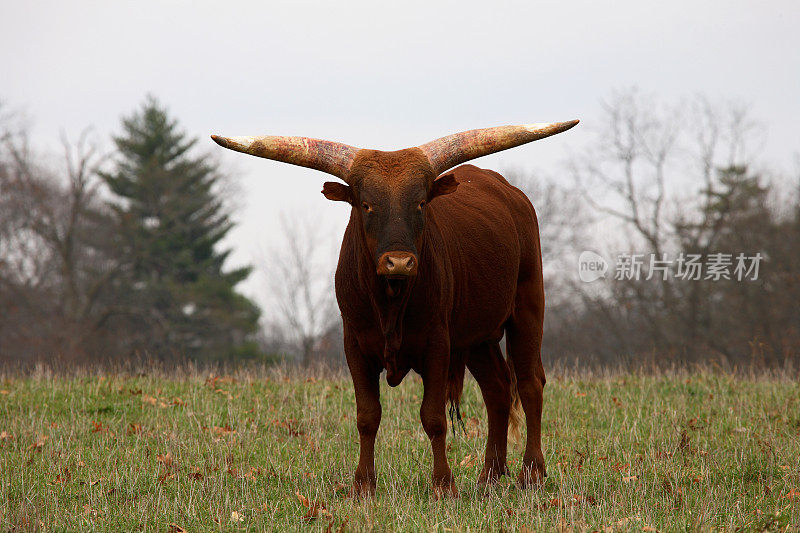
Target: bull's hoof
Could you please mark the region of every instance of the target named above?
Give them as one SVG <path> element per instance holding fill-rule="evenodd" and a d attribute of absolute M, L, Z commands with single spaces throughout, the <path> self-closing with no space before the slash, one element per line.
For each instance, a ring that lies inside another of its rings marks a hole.
<path fill-rule="evenodd" d="M 484 467 L 478 477 L 477 484 L 480 489 L 488 488 L 498 483 L 503 475 L 509 473 L 506 467 L 488 468 Z"/>
<path fill-rule="evenodd" d="M 545 478 L 547 475 L 544 466 L 535 464 L 527 467 L 523 466 L 517 478 L 517 484 L 523 489 L 540 487 L 544 485 Z"/>
<path fill-rule="evenodd" d="M 349 493 L 349 497 L 357 499 L 364 498 L 374 498 L 376 490 L 376 485 L 354 483 L 351 488 Z"/>
<path fill-rule="evenodd" d="M 376 479 L 374 476 L 362 475 L 356 474 L 354 481 L 349 494 L 351 498 L 371 498 L 375 496 L 376 488 Z"/>
<path fill-rule="evenodd" d="M 452 479 L 448 481 L 434 482 L 433 487 L 433 493 L 436 500 L 447 498 L 458 498 L 459 494 L 455 484 Z"/>

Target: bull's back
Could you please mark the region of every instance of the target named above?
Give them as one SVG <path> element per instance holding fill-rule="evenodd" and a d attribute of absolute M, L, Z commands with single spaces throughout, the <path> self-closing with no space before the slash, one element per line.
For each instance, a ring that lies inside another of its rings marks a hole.
<path fill-rule="evenodd" d="M 455 192 L 436 199 L 431 205 L 437 224 L 442 234 L 453 273 L 454 287 L 454 304 L 451 318 L 452 342 L 466 346 L 500 335 L 503 324 L 511 312 L 519 278 L 537 273 L 540 266 L 538 228 L 534 210 L 526 196 L 497 173 L 470 165 L 464 165 L 452 170 L 459 184 Z"/>

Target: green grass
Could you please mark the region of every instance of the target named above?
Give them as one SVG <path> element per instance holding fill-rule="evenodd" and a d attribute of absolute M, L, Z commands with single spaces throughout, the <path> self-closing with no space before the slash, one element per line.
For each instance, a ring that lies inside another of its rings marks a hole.
<path fill-rule="evenodd" d="M 484 410 L 476 384 L 468 380 L 462 405 L 468 435 L 449 436 L 448 452 L 461 498 L 435 501 L 429 485 L 431 450 L 418 418 L 422 383 L 410 377 L 397 389 L 382 389 L 383 417 L 377 444 L 378 491 L 375 500 L 350 499 L 346 494 L 357 459 L 358 447 L 352 386 L 346 376 L 306 381 L 272 372 L 208 381 L 202 376 L 155 377 L 5 378 L 0 384 L 0 529 L 181 531 L 224 530 L 379 530 L 383 531 L 568 530 L 648 531 L 705 530 L 798 530 L 800 526 L 800 386 L 789 379 L 741 378 L 706 373 L 652 377 L 632 375 L 560 379 L 552 374 L 545 390 L 543 441 L 549 477 L 542 489 L 522 491 L 506 478 L 486 495 L 474 488 L 481 463 L 486 431 Z M 510 454 L 510 468 L 517 473 L 521 456 L 517 445 Z"/>

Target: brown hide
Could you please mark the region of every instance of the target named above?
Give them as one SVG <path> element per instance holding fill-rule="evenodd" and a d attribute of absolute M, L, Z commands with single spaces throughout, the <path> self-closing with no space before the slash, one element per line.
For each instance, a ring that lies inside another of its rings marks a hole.
<path fill-rule="evenodd" d="M 411 368 L 421 374 L 428 343 L 438 334 L 445 332 L 451 351 L 462 352 L 475 344 L 500 341 L 504 323 L 511 314 L 519 278 L 541 280 L 541 261 L 535 212 L 526 196 L 497 173 L 467 164 L 450 171 L 460 184 L 454 193 L 432 200 L 427 211 L 419 260 L 419 274 L 410 280 L 403 297 L 393 299 L 386 296 L 383 280 L 376 275 L 374 261 L 367 251 L 366 237 L 361 229 L 358 206 L 354 206 L 342 245 L 336 276 L 336 294 L 346 329 L 356 336 L 364 358 L 386 369 L 388 382 L 395 387 Z M 385 365 L 383 332 L 396 332 L 394 340 L 397 344 L 396 366 Z"/>
<path fill-rule="evenodd" d="M 445 439 L 444 395 L 457 403 L 466 364 L 479 382 L 489 413 L 490 433 L 482 482 L 493 482 L 506 471 L 506 437 L 511 397 L 510 382 L 512 377 L 497 344 L 508 327 L 510 343 L 516 340 L 516 351 L 509 344 L 509 355 L 514 357 L 517 379 L 524 378 L 523 403 L 528 421 L 529 437 L 520 480 L 523 484 L 539 481 L 545 475 L 540 443 L 541 391 L 545 381 L 539 352 L 544 304 L 540 246 L 535 212 L 527 197 L 498 174 L 466 164 L 447 173 L 447 182 L 458 181 L 458 187 L 447 186 L 449 193 L 430 199 L 419 244 L 419 270 L 416 276 L 409 278 L 400 294 L 392 297 L 387 294 L 387 280 L 377 275 L 371 244 L 363 228 L 361 206 L 355 201 L 342 244 L 336 276 L 336 293 L 343 320 L 347 359 L 355 385 L 362 453 L 356 475 L 356 490 L 374 491 L 372 448 L 380 417 L 380 405 L 376 401 L 376 375 L 385 367 L 387 382 L 395 387 L 412 368 L 423 377 L 425 392 L 421 416 L 434 448 L 434 487 L 443 492 L 455 492 L 443 448 L 437 453 L 437 442 Z M 379 170 L 383 180 L 403 173 L 402 165 L 393 164 Z M 356 190 L 360 181 L 353 180 Z"/>
<path fill-rule="evenodd" d="M 302 137 L 213 137 L 218 144 L 240 152 L 317 169 L 339 177 L 347 184 L 327 182 L 322 191 L 326 198 L 351 204 L 351 217 L 344 236 L 336 276 L 336 293 L 344 325 L 344 347 L 355 391 L 360 450 L 353 486 L 354 494 L 374 494 L 375 486 L 374 445 L 381 418 L 379 378 L 385 368 L 388 385 L 396 386 L 412 368 L 421 375 L 424 388 L 419 415 L 433 452 L 432 482 L 436 495 L 457 493 L 445 451 L 447 428 L 445 404 L 458 405 L 466 367 L 477 381 L 486 406 L 488 429 L 484 466 L 478 481 L 490 485 L 507 472 L 507 433 L 521 406 L 524 411 L 527 429 L 525 450 L 518 480 L 523 486 L 541 482 L 546 474 L 541 446 L 542 396 L 545 378 L 540 355 L 544 306 L 541 255 L 536 215 L 527 197 L 497 173 L 465 164 L 436 178 L 437 173 L 464 162 L 568 130 L 576 121 L 496 127 L 457 133 L 416 147 L 392 152 L 359 149 L 346 145 Z M 506 334 L 507 359 L 503 356 L 498 341 Z"/>

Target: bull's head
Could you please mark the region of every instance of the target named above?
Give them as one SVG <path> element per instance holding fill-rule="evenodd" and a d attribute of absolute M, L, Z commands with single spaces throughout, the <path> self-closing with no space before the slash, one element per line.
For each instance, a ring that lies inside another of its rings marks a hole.
<path fill-rule="evenodd" d="M 361 149 L 338 143 L 301 137 L 211 137 L 221 146 L 244 153 L 315 169 L 337 176 L 346 183 L 326 182 L 322 192 L 330 200 L 347 202 L 353 206 L 354 212 L 363 229 L 370 254 L 374 260 L 377 274 L 391 279 L 413 277 L 418 271 L 421 239 L 426 217 L 426 206 L 438 197 L 455 191 L 458 185 L 452 174 L 439 174 L 457 165 L 476 158 L 523 144 L 565 131 L 579 122 L 575 120 L 569 122 L 498 127 L 468 131 L 441 138 L 415 148 L 389 152 Z"/>

